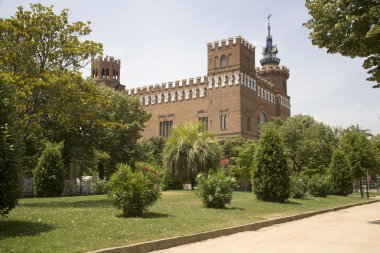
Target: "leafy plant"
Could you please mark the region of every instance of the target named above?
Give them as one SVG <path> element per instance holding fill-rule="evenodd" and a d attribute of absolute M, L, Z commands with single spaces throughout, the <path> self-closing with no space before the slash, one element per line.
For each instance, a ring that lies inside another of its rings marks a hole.
<path fill-rule="evenodd" d="M 226 176 L 221 170 L 217 172 L 210 172 L 209 174 L 201 173 L 197 176 L 197 185 L 196 194 L 201 198 L 203 203 L 205 207 L 210 208 L 224 208 L 226 204 L 230 203 L 232 199 L 232 193 L 236 182 L 234 178 L 230 176 Z"/>
<path fill-rule="evenodd" d="M 307 198 L 307 194 L 308 188 L 306 181 L 303 177 L 299 176 L 292 176 L 291 179 L 291 195 L 293 198 L 300 199 L 305 199 Z"/>
<path fill-rule="evenodd" d="M 122 209 L 124 217 L 139 217 L 143 215 L 144 210 L 145 210 L 156 202 L 160 195 L 159 186 L 159 178 L 158 174 L 155 170 L 151 170 L 150 164 L 145 164 L 139 163 L 135 171 L 133 171 L 129 165 L 121 163 L 117 165 L 117 170 L 111 177 L 108 184 L 108 194 L 117 208 Z"/>
<path fill-rule="evenodd" d="M 167 169 L 170 176 L 184 182 L 191 183 L 193 188 L 195 183 L 195 179 L 198 173 L 203 172 L 207 172 L 211 169 L 216 169 L 219 165 L 221 152 L 219 145 L 215 140 L 213 135 L 209 132 L 205 131 L 203 125 L 199 123 L 195 124 L 189 123 L 188 123 L 174 127 L 171 131 L 171 137 L 166 141 L 163 153 L 163 162 L 166 169 Z"/>
<path fill-rule="evenodd" d="M 102 194 L 106 193 L 106 189 L 107 181 L 103 179 L 101 179 L 97 177 L 93 177 L 91 181 L 90 182 L 90 192 L 94 194 Z"/>
<path fill-rule="evenodd" d="M 37 196 L 46 197 L 60 196 L 62 194 L 64 187 L 64 166 L 61 151 L 64 143 L 48 143 L 45 149 L 40 157 L 36 168 L 34 172 L 34 181 L 35 189 Z"/>
<path fill-rule="evenodd" d="M 316 175 L 309 179 L 308 186 L 308 187 L 310 194 L 316 197 L 327 197 L 327 196 L 329 192 L 329 184 L 328 179 L 326 176 L 322 176 Z"/>

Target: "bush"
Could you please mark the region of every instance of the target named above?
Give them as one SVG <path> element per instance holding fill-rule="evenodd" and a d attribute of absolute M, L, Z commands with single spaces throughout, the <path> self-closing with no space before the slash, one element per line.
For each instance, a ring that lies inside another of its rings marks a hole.
<path fill-rule="evenodd" d="M 165 173 L 162 175 L 161 188 L 163 191 L 172 190 L 182 190 L 183 188 L 183 184 L 180 180 L 173 178 L 172 179 L 168 173 Z"/>
<path fill-rule="evenodd" d="M 351 177 L 349 163 L 342 151 L 336 149 L 333 154 L 332 160 L 328 171 L 331 190 L 333 194 L 345 196 L 353 192 L 353 182 Z"/>
<path fill-rule="evenodd" d="M 253 178 L 252 182 L 253 184 L 253 190 L 256 196 L 259 200 L 281 202 L 285 202 L 290 195 L 290 174 L 286 156 L 285 156 L 281 140 L 277 131 L 272 125 L 266 126 L 264 124 L 263 130 L 255 155 Z"/>
<path fill-rule="evenodd" d="M 90 192 L 94 194 L 102 194 L 106 193 L 106 187 L 107 181 L 96 177 L 93 177 L 91 181 L 90 182 Z"/>
<path fill-rule="evenodd" d="M 316 175 L 312 177 L 311 177 L 308 184 L 309 193 L 314 196 L 317 197 L 325 197 L 328 195 L 329 191 L 329 185 L 327 177 L 323 176 Z"/>
<path fill-rule="evenodd" d="M 34 181 L 35 189 L 37 196 L 44 197 L 49 197 L 60 196 L 64 189 L 64 182 L 65 178 L 64 173 L 64 166 L 61 151 L 63 144 L 61 143 L 50 143 L 46 145 L 45 149 L 40 157 L 36 168 L 34 172 Z"/>
<path fill-rule="evenodd" d="M 113 203 L 117 208 L 122 209 L 124 217 L 140 217 L 147 208 L 155 203 L 160 195 L 159 188 L 159 178 L 158 173 L 150 168 L 148 164 L 144 164 L 138 163 L 134 172 L 129 165 L 123 164 L 117 164 L 117 170 L 111 177 L 108 183 L 108 194 L 113 201 Z"/>
<path fill-rule="evenodd" d="M 305 199 L 307 198 L 307 194 L 308 188 L 305 179 L 300 176 L 292 176 L 291 179 L 291 195 L 293 198 L 300 199 Z"/>
<path fill-rule="evenodd" d="M 203 203 L 205 207 L 210 208 L 224 208 L 226 204 L 230 203 L 232 199 L 232 194 L 234 187 L 236 183 L 234 178 L 230 176 L 227 176 L 221 171 L 217 172 L 211 172 L 207 174 L 200 173 L 197 177 L 197 185 L 196 194 L 201 198 Z"/>

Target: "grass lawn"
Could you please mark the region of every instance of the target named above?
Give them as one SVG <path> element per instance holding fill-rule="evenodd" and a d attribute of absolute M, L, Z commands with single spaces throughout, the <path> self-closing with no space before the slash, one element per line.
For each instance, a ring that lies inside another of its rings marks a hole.
<path fill-rule="evenodd" d="M 299 200 L 291 199 L 290 203 L 284 204 L 262 202 L 255 199 L 253 193 L 235 192 L 232 203 L 225 209 L 207 209 L 203 207 L 201 201 L 196 197 L 194 192 L 186 191 L 169 191 L 163 193 L 162 197 L 149 211 L 144 218 L 124 218 L 119 216 L 121 212 L 112 206 L 110 200 L 104 195 L 74 197 L 21 199 L 18 206 L 10 213 L 8 219 L 0 220 L 0 252 L 83 252 L 108 247 L 125 245 L 133 243 L 206 231 L 294 214 L 366 201 L 356 194 L 348 197 L 329 196 L 328 198 L 310 198 L 306 200 Z"/>

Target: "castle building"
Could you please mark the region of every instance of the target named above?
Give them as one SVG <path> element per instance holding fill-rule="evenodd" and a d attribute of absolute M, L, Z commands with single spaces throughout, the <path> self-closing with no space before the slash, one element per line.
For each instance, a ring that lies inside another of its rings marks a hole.
<path fill-rule="evenodd" d="M 142 135 L 144 139 L 153 136 L 168 137 L 173 126 L 187 122 L 201 122 L 206 129 L 214 133 L 219 140 L 234 136 L 241 136 L 252 139 L 258 139 L 260 123 L 266 122 L 274 116 L 284 120 L 290 116 L 290 98 L 287 93 L 287 80 L 289 76 L 289 68 L 280 65 L 280 60 L 277 56 L 278 51 L 277 46 L 272 43 L 272 37 L 270 31 L 270 25 L 268 21 L 268 34 L 266 40 L 266 45 L 263 49 L 263 57 L 260 62 L 262 66 L 256 67 L 255 56 L 255 47 L 246 40 L 240 36 L 207 44 L 208 66 L 207 75 L 183 80 L 147 86 L 139 88 L 125 90 L 128 95 L 137 96 L 141 104 L 152 115 Z M 126 88 L 120 84 L 120 60 L 100 57 L 92 61 L 92 76 L 99 84 L 119 90 Z"/>

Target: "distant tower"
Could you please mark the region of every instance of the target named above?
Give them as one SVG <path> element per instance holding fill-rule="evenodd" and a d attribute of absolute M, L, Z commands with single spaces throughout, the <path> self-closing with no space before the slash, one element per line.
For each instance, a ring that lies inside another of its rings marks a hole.
<path fill-rule="evenodd" d="M 276 94 L 278 100 L 281 100 L 281 96 L 288 98 L 287 93 L 287 80 L 289 77 L 289 69 L 284 66 L 280 66 L 280 58 L 277 57 L 278 50 L 276 45 L 273 45 L 273 40 L 272 40 L 270 19 L 272 15 L 271 13 L 267 18 L 268 20 L 268 34 L 266 40 L 266 45 L 263 49 L 262 53 L 263 57 L 260 61 L 261 67 L 256 68 L 257 75 L 270 81 L 274 84 L 274 90 Z M 290 110 L 284 114 L 284 112 L 280 112 L 281 108 L 279 106 L 276 111 L 276 115 L 285 115 L 290 116 Z"/>
<path fill-rule="evenodd" d="M 124 90 L 125 86 L 120 84 L 120 59 L 115 60 L 113 56 L 109 57 L 107 55 L 104 59 L 101 55 L 96 58 L 92 59 L 91 66 L 91 77 L 100 85 L 112 88 L 116 90 Z"/>

